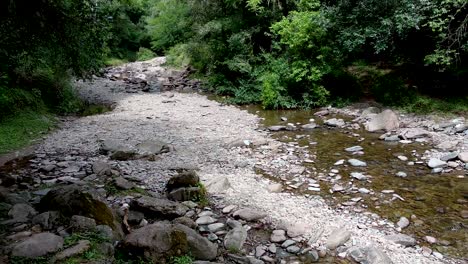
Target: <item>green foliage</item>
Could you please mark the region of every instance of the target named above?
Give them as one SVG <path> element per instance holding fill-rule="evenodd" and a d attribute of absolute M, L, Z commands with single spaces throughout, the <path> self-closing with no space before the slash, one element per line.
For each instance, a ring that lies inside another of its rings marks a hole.
<path fill-rule="evenodd" d="M 137 54 L 137 60 L 141 61 L 145 61 L 151 59 L 155 57 L 155 53 L 149 49 L 142 47 L 141 46 Z"/>
<path fill-rule="evenodd" d="M 172 264 L 192 264 L 194 260 L 193 259 L 192 257 L 187 255 L 182 255 L 184 256 L 171 257 L 170 262 Z"/>
<path fill-rule="evenodd" d="M 0 153 L 5 153 L 25 146 L 31 143 L 35 139 L 40 137 L 54 127 L 55 121 L 52 116 L 38 112 L 34 112 L 19 112 L 14 116 L 10 116 L 0 120 Z"/>
<path fill-rule="evenodd" d="M 33 259 L 24 257 L 13 257 L 10 259 L 10 263 L 13 264 L 46 264 L 50 263 L 50 261 L 48 257 L 38 257 Z"/>

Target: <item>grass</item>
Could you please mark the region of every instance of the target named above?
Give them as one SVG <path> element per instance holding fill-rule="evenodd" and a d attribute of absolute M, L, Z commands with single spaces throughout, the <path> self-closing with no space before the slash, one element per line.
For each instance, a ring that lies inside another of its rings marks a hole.
<path fill-rule="evenodd" d="M 200 188 L 200 192 L 197 196 L 197 197 L 192 201 L 197 203 L 202 207 L 206 206 L 209 204 L 208 195 L 206 188 L 201 182 L 199 182 L 196 187 L 198 187 Z"/>
<path fill-rule="evenodd" d="M 105 59 L 104 64 L 107 66 L 117 66 L 122 65 L 126 63 L 128 63 L 128 61 L 126 60 L 113 57 L 114 58 L 109 58 Z"/>
<path fill-rule="evenodd" d="M 134 194 L 136 193 L 144 195 L 148 195 L 148 192 L 145 190 L 139 187 L 135 187 L 131 189 L 127 190 L 121 190 L 116 187 L 114 183 L 109 183 L 104 186 L 104 188 L 108 195 L 120 195 L 124 196 Z"/>
<path fill-rule="evenodd" d="M 420 114 L 436 113 L 441 114 L 455 114 L 468 115 L 468 97 L 440 99 L 433 98 L 425 96 L 416 96 L 411 102 L 407 104 L 400 107 L 403 111 Z"/>
<path fill-rule="evenodd" d="M 81 240 L 89 240 L 91 245 L 89 249 L 83 253 L 77 256 L 72 257 L 65 260 L 64 263 L 69 264 L 74 264 L 83 263 L 83 260 L 89 261 L 94 260 L 99 260 L 104 259 L 107 257 L 101 252 L 98 249 L 99 244 L 106 242 L 111 242 L 107 238 L 103 237 L 97 232 L 85 232 L 81 233 L 73 233 L 70 237 L 65 238 L 64 243 L 64 248 L 72 246 L 76 244 Z"/>
<path fill-rule="evenodd" d="M 22 112 L 4 119 L 0 121 L 0 154 L 10 152 L 19 149 L 32 143 L 32 141 L 36 139 L 53 128 L 55 123 L 53 115 L 31 112 Z"/>
<path fill-rule="evenodd" d="M 192 257 L 187 255 L 182 255 L 184 256 L 173 257 L 170 259 L 170 263 L 173 264 L 191 264 L 193 263 L 193 259 Z"/>

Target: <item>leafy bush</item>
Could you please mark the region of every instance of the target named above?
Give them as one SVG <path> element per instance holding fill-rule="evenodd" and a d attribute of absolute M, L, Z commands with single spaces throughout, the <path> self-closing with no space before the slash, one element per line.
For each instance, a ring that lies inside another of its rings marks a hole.
<path fill-rule="evenodd" d="M 137 59 L 140 61 L 145 61 L 151 59 L 155 57 L 155 53 L 149 49 L 142 47 L 141 46 L 137 54 Z"/>

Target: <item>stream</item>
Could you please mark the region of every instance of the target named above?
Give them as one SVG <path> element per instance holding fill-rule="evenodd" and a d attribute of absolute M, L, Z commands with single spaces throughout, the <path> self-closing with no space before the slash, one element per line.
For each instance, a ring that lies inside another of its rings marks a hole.
<path fill-rule="evenodd" d="M 421 159 L 423 152 L 431 148 L 427 142 L 415 142 L 408 144 L 379 140 L 380 133 L 371 133 L 362 128 L 354 130 L 335 128 L 331 128 L 323 124 L 322 118 L 314 116 L 312 111 L 294 110 L 274 111 L 264 110 L 257 106 L 247 106 L 242 108 L 253 114 L 257 115 L 263 119 L 262 125 L 266 127 L 291 123 L 298 126 L 309 123 L 309 119 L 313 118 L 319 127 L 309 131 L 301 130 L 272 132 L 273 138 L 309 153 L 312 159 L 302 163 L 307 169 L 304 174 L 310 179 L 309 183 L 291 179 L 280 178 L 266 171 L 258 170 L 263 176 L 280 183 L 288 190 L 299 195 L 320 195 L 333 207 L 339 210 L 357 213 L 371 212 L 397 223 L 402 216 L 410 219 L 410 225 L 401 231 L 413 236 L 419 241 L 421 246 L 430 246 L 424 237 L 431 236 L 438 240 L 429 247 L 456 258 L 468 258 L 468 219 L 462 217 L 462 211 L 468 210 L 468 181 L 464 175 L 466 171 L 455 170 L 451 173 L 433 174 L 426 161 Z M 333 165 L 340 160 L 347 160 L 352 158 L 367 162 L 367 167 L 352 167 L 346 162 L 341 165 Z M 366 176 L 368 180 L 356 180 L 349 175 L 353 172 L 359 172 Z M 344 149 L 354 146 L 362 146 L 362 152 L 349 152 Z M 331 190 L 335 184 L 342 186 L 345 190 L 332 192 Z M 350 121 L 351 117 L 331 115 L 324 119 L 335 117 Z M 397 172 L 406 172 L 407 177 L 396 177 Z"/>

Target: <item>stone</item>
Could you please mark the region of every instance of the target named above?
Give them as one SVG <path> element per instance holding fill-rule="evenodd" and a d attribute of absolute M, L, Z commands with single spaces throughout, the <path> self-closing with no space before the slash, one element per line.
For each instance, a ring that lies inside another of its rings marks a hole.
<path fill-rule="evenodd" d="M 392 136 L 388 136 L 384 138 L 384 141 L 392 142 L 397 141 L 401 140 L 400 139 L 398 135 L 390 135 Z"/>
<path fill-rule="evenodd" d="M 351 236 L 351 232 L 343 228 L 338 228 L 332 231 L 325 244 L 328 249 L 334 250 L 339 246 L 343 245 L 349 240 Z"/>
<path fill-rule="evenodd" d="M 170 149 L 169 145 L 165 142 L 158 140 L 152 139 L 154 140 L 146 140 L 136 145 L 136 151 L 139 156 L 143 157 L 147 157 L 151 158 L 155 156 L 160 154 L 169 152 L 171 150 Z"/>
<path fill-rule="evenodd" d="M 239 226 L 229 231 L 226 235 L 224 239 L 224 245 L 226 249 L 232 252 L 237 252 L 241 250 L 247 238 L 247 231 L 241 226 Z"/>
<path fill-rule="evenodd" d="M 16 222 L 26 222 L 37 214 L 36 210 L 32 207 L 30 205 L 23 203 L 19 203 L 21 204 L 16 204 L 9 210 L 8 215 L 9 216 Z"/>
<path fill-rule="evenodd" d="M 214 224 L 209 224 L 207 227 L 210 232 L 215 233 L 217 232 L 225 229 L 225 224 L 223 223 L 212 223 Z"/>
<path fill-rule="evenodd" d="M 435 168 L 442 168 L 446 166 L 447 164 L 446 162 L 436 158 L 430 158 L 429 163 L 428 161 L 428 165 L 429 167 L 434 169 Z"/>
<path fill-rule="evenodd" d="M 131 224 L 136 224 L 140 223 L 143 218 L 144 220 L 144 213 L 138 211 L 132 210 L 130 210 L 128 214 L 128 223 Z"/>
<path fill-rule="evenodd" d="M 212 260 L 216 258 L 217 254 L 217 245 L 211 242 L 206 238 L 202 236 L 192 229 L 184 225 L 178 224 L 174 224 L 174 230 L 181 231 L 186 235 L 188 243 L 188 251 L 195 259 L 202 260 Z"/>
<path fill-rule="evenodd" d="M 97 225 L 95 229 L 97 233 L 99 233 L 101 237 L 102 237 L 111 241 L 117 240 L 117 238 L 114 233 L 111 227 L 106 225 Z"/>
<path fill-rule="evenodd" d="M 317 124 L 313 123 L 308 123 L 310 124 L 306 124 L 301 127 L 306 131 L 314 130 L 317 126 Z"/>
<path fill-rule="evenodd" d="M 227 225 L 231 228 L 233 229 L 238 227 L 242 227 L 242 224 L 238 221 L 232 219 L 228 219 L 226 222 L 226 226 Z"/>
<path fill-rule="evenodd" d="M 274 183 L 276 184 L 272 184 L 268 186 L 268 191 L 272 193 L 278 193 L 282 191 L 283 189 L 283 188 L 282 184 L 278 183 Z"/>
<path fill-rule="evenodd" d="M 173 220 L 172 222 L 175 224 L 180 224 L 190 227 L 188 228 L 196 229 L 198 226 L 198 224 L 193 221 L 193 220 L 189 218 L 184 216 L 185 217 L 180 217 Z"/>
<path fill-rule="evenodd" d="M 428 131 L 421 128 L 408 128 L 402 130 L 399 135 L 403 138 L 408 140 L 413 139 L 422 138 L 430 136 L 430 134 Z"/>
<path fill-rule="evenodd" d="M 390 264 L 394 263 L 391 260 L 384 252 L 377 248 L 373 246 L 359 247 L 353 246 L 347 250 L 347 253 L 348 257 L 355 261 L 355 262 L 365 264 Z"/>
<path fill-rule="evenodd" d="M 79 186 L 71 185 L 72 186 L 61 187 L 52 190 L 40 200 L 39 207 L 44 211 L 58 211 L 62 215 L 68 217 L 75 215 L 85 216 L 94 219 L 97 224 L 104 224 L 116 228 L 114 221 L 114 215 L 110 209 L 102 200 L 102 199 L 98 193 L 92 190 L 87 190 L 84 188 Z"/>
<path fill-rule="evenodd" d="M 71 227 L 74 231 L 81 231 L 81 232 L 94 230 L 96 227 L 96 223 L 94 219 L 78 215 L 75 215 L 71 217 L 70 225 Z"/>
<path fill-rule="evenodd" d="M 229 205 L 227 206 L 222 209 L 222 213 L 227 214 L 231 213 L 235 208 L 236 210 L 236 205 Z"/>
<path fill-rule="evenodd" d="M 197 223 L 195 224 L 202 225 L 206 225 L 211 224 L 216 222 L 218 221 L 214 218 L 210 216 L 203 216 L 199 218 L 195 221 Z"/>
<path fill-rule="evenodd" d="M 164 199 L 161 199 L 147 196 L 143 196 L 131 202 L 131 208 L 142 212 L 149 217 L 169 219 L 173 219 L 185 215 L 189 209 L 189 208 L 177 202 L 172 201 Z"/>
<path fill-rule="evenodd" d="M 362 119 L 363 118 L 366 118 L 370 116 L 374 116 L 374 115 L 379 113 L 380 111 L 380 109 L 376 107 L 369 107 L 365 109 L 364 109 L 361 114 Z"/>
<path fill-rule="evenodd" d="M 386 239 L 395 243 L 398 244 L 408 247 L 410 247 L 416 245 L 416 241 L 414 238 L 404 234 L 396 234 L 392 235 L 388 235 L 385 237 Z"/>
<path fill-rule="evenodd" d="M 111 175 L 111 166 L 108 164 L 104 162 L 100 161 L 97 161 L 93 163 L 92 166 L 93 173 L 99 176 L 106 175 Z"/>
<path fill-rule="evenodd" d="M 352 165 L 350 166 L 359 167 L 363 167 L 367 166 L 367 163 L 356 159 L 349 159 L 348 162 Z"/>
<path fill-rule="evenodd" d="M 325 125 L 333 127 L 342 127 L 346 124 L 345 123 L 343 119 L 331 118 L 332 119 L 325 120 L 324 123 Z"/>
<path fill-rule="evenodd" d="M 458 159 L 465 163 L 468 163 L 468 152 L 462 152 L 458 154 Z"/>
<path fill-rule="evenodd" d="M 286 248 L 295 244 L 296 244 L 296 241 L 292 240 L 293 239 L 289 239 L 285 241 L 281 244 L 282 249 L 283 248 Z"/>
<path fill-rule="evenodd" d="M 233 216 L 247 221 L 254 221 L 259 220 L 267 216 L 266 215 L 266 214 L 257 210 L 249 209 L 245 208 L 235 211 L 233 214 Z"/>
<path fill-rule="evenodd" d="M 389 131 L 394 130 L 399 128 L 399 123 L 398 116 L 392 111 L 387 109 L 380 113 L 372 117 L 370 121 L 366 124 L 366 130 L 371 132 L 375 132 L 383 130 Z"/>
<path fill-rule="evenodd" d="M 188 171 L 182 172 L 170 178 L 166 185 L 166 188 L 167 192 L 171 192 L 173 190 L 183 187 L 196 187 L 199 183 L 200 179 L 198 175 L 197 175 L 195 171 L 191 170 L 192 171 Z"/>
<path fill-rule="evenodd" d="M 299 253 L 299 252 L 301 248 L 297 246 L 293 245 L 293 246 L 288 247 L 287 246 L 286 251 L 290 253 L 295 254 Z"/>
<path fill-rule="evenodd" d="M 317 250 L 313 249 L 307 251 L 304 256 L 306 261 L 306 263 L 314 263 L 319 261 L 319 254 Z"/>
<path fill-rule="evenodd" d="M 399 221 L 397 222 L 397 226 L 403 229 L 409 226 L 410 222 L 409 222 L 408 218 L 404 217 L 400 217 Z"/>
<path fill-rule="evenodd" d="M 278 125 L 279 126 L 272 126 L 268 127 L 268 130 L 274 132 L 285 130 L 286 130 L 286 126 L 282 126 Z"/>
<path fill-rule="evenodd" d="M 457 141 L 446 141 L 442 142 L 437 145 L 436 144 L 436 148 L 444 151 L 450 151 L 455 150 L 459 142 Z"/>
<path fill-rule="evenodd" d="M 71 257 L 81 254 L 88 250 L 91 246 L 91 242 L 88 240 L 79 240 L 77 244 L 62 251 L 57 254 L 52 258 L 52 262 L 60 261 L 65 259 Z"/>
<path fill-rule="evenodd" d="M 255 249 L 255 257 L 259 258 L 265 254 L 266 253 L 266 249 L 265 246 L 259 245 L 261 246 L 257 246 Z"/>
<path fill-rule="evenodd" d="M 350 174 L 352 178 L 354 178 L 358 180 L 364 181 L 367 180 L 367 176 L 366 176 L 362 173 L 357 172 L 353 172 Z"/>
<path fill-rule="evenodd" d="M 286 231 L 284 230 L 273 230 L 273 231 L 270 237 L 270 241 L 275 243 L 279 243 L 285 241 L 287 239 L 286 236 Z"/>
<path fill-rule="evenodd" d="M 287 226 L 287 235 L 292 238 L 304 235 L 307 229 L 307 227 L 305 224 L 299 223 L 294 223 L 296 224 L 291 224 Z"/>
<path fill-rule="evenodd" d="M 396 173 L 396 175 L 397 177 L 406 178 L 407 176 L 408 175 L 404 172 L 400 171 Z"/>
<path fill-rule="evenodd" d="M 41 226 L 43 230 L 51 230 L 55 228 L 59 223 L 60 213 L 57 211 L 49 211 L 37 215 L 32 219 L 32 223 L 35 225 L 39 225 Z"/>
<path fill-rule="evenodd" d="M 219 177 L 217 177 L 213 178 L 207 182 L 206 182 L 205 186 L 208 192 L 216 194 L 217 193 L 223 193 L 225 192 L 232 187 L 227 177 L 223 176 Z"/>
<path fill-rule="evenodd" d="M 445 161 L 451 161 L 457 159 L 458 155 L 459 155 L 458 152 L 451 152 L 449 153 L 448 153 L 444 155 L 440 158 L 440 160 Z"/>
<path fill-rule="evenodd" d="M 170 191 L 172 192 L 168 193 L 168 198 L 175 201 L 188 201 L 197 199 L 203 195 L 205 195 L 202 191 L 202 189 L 198 187 L 183 187 Z"/>
<path fill-rule="evenodd" d="M 63 247 L 63 243 L 64 241 L 62 237 L 56 235 L 51 233 L 46 232 L 33 235 L 27 239 L 14 245 L 12 250 L 11 255 L 16 257 L 35 258 L 43 256 L 57 251 Z"/>
<path fill-rule="evenodd" d="M 121 177 L 117 177 L 114 181 L 115 184 L 118 189 L 127 190 L 128 190 L 132 189 L 136 187 L 134 183 L 131 182 L 120 176 Z"/>
<path fill-rule="evenodd" d="M 348 152 L 354 152 L 361 151 L 364 149 L 360 146 L 355 146 L 347 148 L 344 150 Z"/>
<path fill-rule="evenodd" d="M 437 239 L 431 236 L 425 236 L 424 239 L 430 244 L 435 244 L 437 241 Z"/>
<path fill-rule="evenodd" d="M 467 219 L 468 217 L 468 210 L 463 210 L 460 212 L 460 216 L 464 219 Z"/>

